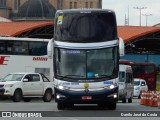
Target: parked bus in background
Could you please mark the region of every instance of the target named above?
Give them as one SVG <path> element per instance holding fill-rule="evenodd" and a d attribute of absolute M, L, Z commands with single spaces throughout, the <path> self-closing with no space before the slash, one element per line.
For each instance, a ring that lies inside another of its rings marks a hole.
<path fill-rule="evenodd" d="M 117 29 L 115 13 L 111 10 L 93 9 L 73 9 L 71 10 L 61 10 L 56 12 L 54 40 L 50 41 L 48 45 L 48 54 L 51 59 L 54 55 L 54 70 L 55 92 L 55 100 L 57 103 L 57 108 L 61 110 L 66 108 L 68 106 L 72 106 L 75 104 L 97 104 L 102 107 L 107 107 L 110 109 L 116 109 L 116 104 L 118 97 L 118 89 L 119 57 L 119 49 L 123 56 L 124 52 L 124 44 L 123 40 L 118 38 L 117 33 Z"/>
<path fill-rule="evenodd" d="M 155 64 L 150 62 L 130 62 L 126 60 L 121 60 L 120 63 L 127 64 L 132 66 L 133 73 L 133 77 L 136 78 L 140 78 L 146 80 L 146 82 L 148 86 L 148 90 L 154 90 L 156 89 L 157 73 L 157 68 Z"/>
<path fill-rule="evenodd" d="M 6 75 L 13 72 L 35 72 L 44 73 L 52 82 L 52 77 L 51 79 L 50 74 L 52 70 L 50 69 L 51 59 L 48 59 L 47 52 L 47 47 L 49 39 L 26 38 L 8 37 L 0 37 L 0 78 L 2 78 Z"/>

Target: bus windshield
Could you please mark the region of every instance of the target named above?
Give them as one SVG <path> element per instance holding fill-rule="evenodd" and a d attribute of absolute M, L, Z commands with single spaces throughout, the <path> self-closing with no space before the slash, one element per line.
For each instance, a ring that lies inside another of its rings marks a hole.
<path fill-rule="evenodd" d="M 55 62 L 56 66 L 55 72 L 56 76 L 54 77 L 71 78 L 79 78 L 83 79 L 94 78 L 104 78 L 109 79 L 117 77 L 118 65 L 118 59 L 117 57 L 118 51 L 117 47 L 113 47 L 111 48 L 107 48 L 92 50 L 86 50 L 68 49 L 56 48 L 55 51 Z"/>
<path fill-rule="evenodd" d="M 134 65 L 136 64 L 132 65 L 133 73 L 135 75 L 149 74 L 155 73 L 155 67 L 152 65 Z"/>
<path fill-rule="evenodd" d="M 99 42 L 113 40 L 117 39 L 117 34 L 116 21 L 115 14 L 112 12 L 92 12 L 90 13 L 73 13 L 67 14 L 63 13 L 58 16 L 57 17 L 55 27 L 55 40 L 60 41 L 79 42 Z"/>

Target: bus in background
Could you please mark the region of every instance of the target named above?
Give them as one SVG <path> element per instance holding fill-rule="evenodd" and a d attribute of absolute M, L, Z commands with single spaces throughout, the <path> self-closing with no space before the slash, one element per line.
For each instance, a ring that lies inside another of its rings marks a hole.
<path fill-rule="evenodd" d="M 47 47 L 49 39 L 45 39 L 27 38 L 7 37 L 0 37 L 0 78 L 2 78 L 6 75 L 13 72 L 36 72 L 43 73 L 52 81 L 51 75 L 50 74 L 52 70 L 50 69 L 51 59 L 48 59 L 47 52 Z"/>
<path fill-rule="evenodd" d="M 60 110 L 64 109 L 68 106 L 72 106 L 75 104 L 97 104 L 102 107 L 107 107 L 112 110 L 116 109 L 116 103 L 118 99 L 118 89 L 119 57 L 119 51 L 122 56 L 124 53 L 124 44 L 123 40 L 118 38 L 117 33 L 117 27 L 115 14 L 112 10 L 92 9 L 74 9 L 70 10 L 60 10 L 56 12 L 55 31 L 53 40 L 49 41 L 48 48 L 48 55 L 50 59 L 54 56 L 54 70 L 55 92 L 55 100 L 57 103 L 57 108 Z"/>
<path fill-rule="evenodd" d="M 148 86 L 148 90 L 154 90 L 156 89 L 157 73 L 157 68 L 155 64 L 150 62 L 130 62 L 126 60 L 120 60 L 120 63 L 127 64 L 132 66 L 133 73 L 133 77 L 136 78 L 140 78 L 146 80 L 146 82 Z"/>

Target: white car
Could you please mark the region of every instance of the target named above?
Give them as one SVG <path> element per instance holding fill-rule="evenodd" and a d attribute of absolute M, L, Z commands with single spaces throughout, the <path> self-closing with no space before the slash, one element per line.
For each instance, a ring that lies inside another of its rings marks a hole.
<path fill-rule="evenodd" d="M 136 97 L 140 98 L 141 96 L 141 92 L 144 90 L 146 90 L 147 92 L 148 88 L 148 87 L 145 80 L 143 79 L 138 78 L 134 78 L 134 97 Z"/>
<path fill-rule="evenodd" d="M 14 102 L 19 102 L 22 98 L 25 102 L 29 102 L 33 97 L 42 97 L 44 102 L 50 102 L 54 93 L 54 82 L 50 82 L 46 76 L 40 73 L 13 73 L 9 74 L 0 81 L 0 96 L 7 96 L 12 98 Z"/>

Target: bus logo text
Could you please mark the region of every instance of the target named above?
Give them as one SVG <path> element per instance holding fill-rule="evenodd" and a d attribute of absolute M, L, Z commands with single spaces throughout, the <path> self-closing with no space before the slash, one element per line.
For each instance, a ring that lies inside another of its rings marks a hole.
<path fill-rule="evenodd" d="M 0 65 L 8 65 L 4 62 L 6 61 L 9 61 L 7 58 L 11 57 L 9 56 L 0 56 Z"/>
<path fill-rule="evenodd" d="M 47 61 L 49 59 L 46 57 L 33 57 L 33 61 Z"/>

